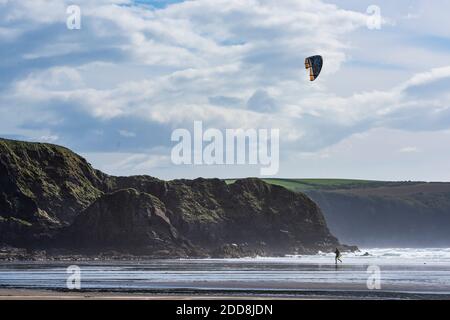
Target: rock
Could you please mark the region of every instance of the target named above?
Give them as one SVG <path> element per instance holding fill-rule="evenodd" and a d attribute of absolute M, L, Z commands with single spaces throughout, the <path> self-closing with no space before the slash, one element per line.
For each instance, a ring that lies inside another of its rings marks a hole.
<path fill-rule="evenodd" d="M 77 217 L 71 226 L 61 232 L 61 243 L 70 248 L 96 250 L 104 252 L 110 250 L 118 251 L 122 253 L 147 254 L 176 257 L 193 253 L 196 250 L 180 237 L 167 216 L 165 205 L 156 197 L 147 193 L 141 193 L 134 189 L 122 189 L 110 194 L 103 195 Z"/>
<path fill-rule="evenodd" d="M 332 252 L 339 242 L 329 231 L 319 207 L 304 194 L 291 191 L 279 186 L 270 185 L 259 179 L 253 178 L 236 180 L 232 185 L 218 179 L 205 179 L 164 181 L 148 176 L 114 177 L 93 169 L 87 161 L 66 148 L 49 144 L 32 143 L 0 139 L 0 243 L 32 250 L 45 250 L 47 256 L 100 256 L 104 253 L 115 252 L 120 256 L 181 257 L 279 255 L 294 253 Z"/>

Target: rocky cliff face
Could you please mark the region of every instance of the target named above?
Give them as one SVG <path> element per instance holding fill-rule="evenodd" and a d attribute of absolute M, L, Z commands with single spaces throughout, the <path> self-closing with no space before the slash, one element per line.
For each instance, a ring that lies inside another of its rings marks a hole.
<path fill-rule="evenodd" d="M 112 251 L 123 252 L 136 255 L 145 254 L 156 256 L 182 256 L 197 255 L 196 251 L 187 241 L 180 237 L 177 230 L 171 223 L 164 204 L 156 197 L 147 193 L 141 193 L 134 189 L 121 189 L 112 193 L 103 195 L 79 215 L 71 225 L 59 234 L 59 238 L 66 248 L 81 249 L 93 252 Z"/>
<path fill-rule="evenodd" d="M 39 238 L 66 224 L 70 224 L 80 211 L 87 207 L 102 194 L 102 190 L 107 176 L 94 169 L 82 158 L 65 148 L 46 144 L 38 144 L 0 139 L 0 242 L 21 246 L 29 245 L 37 242 Z"/>
<path fill-rule="evenodd" d="M 93 168 L 83 159 L 66 148 L 43 144 L 20 142 L 0 139 L 0 189 L 1 195 L 0 210 L 12 217 L 33 222 L 38 220 L 50 224 L 70 223 L 80 210 L 85 208 L 102 193 L 106 176 Z"/>
<path fill-rule="evenodd" d="M 62 248 L 71 252 L 103 252 L 112 250 L 125 253 L 168 257 L 175 256 L 239 256 L 251 254 L 278 254 L 329 251 L 340 243 L 330 234 L 322 214 L 316 204 L 303 194 L 290 191 L 282 187 L 270 185 L 258 179 L 245 179 L 229 184 L 217 179 L 206 179 L 163 181 L 149 176 L 113 177 L 94 169 L 82 158 L 65 148 L 53 145 L 0 140 L 0 243 L 21 247 L 45 249 Z"/>
<path fill-rule="evenodd" d="M 450 247 L 450 182 L 391 181 L 379 181 L 344 179 L 265 179 L 270 184 L 281 185 L 293 191 L 303 192 L 319 205 L 325 217 L 329 228 L 342 242 L 364 247 Z"/>
<path fill-rule="evenodd" d="M 450 183 L 404 183 L 404 184 L 380 186 L 373 188 L 356 188 L 344 190 L 320 190 L 308 191 L 308 195 L 317 202 L 323 211 L 331 231 L 345 242 L 367 247 L 448 247 L 450 243 Z"/>

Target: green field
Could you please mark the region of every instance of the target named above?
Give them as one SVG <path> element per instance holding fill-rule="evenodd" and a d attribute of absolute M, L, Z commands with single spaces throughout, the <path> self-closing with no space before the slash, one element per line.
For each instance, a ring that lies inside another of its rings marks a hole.
<path fill-rule="evenodd" d="M 268 183 L 276 185 L 279 185 L 294 191 L 303 191 L 323 189 L 331 190 L 334 189 L 347 189 L 362 188 L 383 186 L 397 184 L 401 182 L 391 182 L 368 180 L 344 179 L 289 179 L 271 178 L 266 179 L 261 179 Z M 233 183 L 237 179 L 229 179 L 225 181 L 228 183 Z"/>

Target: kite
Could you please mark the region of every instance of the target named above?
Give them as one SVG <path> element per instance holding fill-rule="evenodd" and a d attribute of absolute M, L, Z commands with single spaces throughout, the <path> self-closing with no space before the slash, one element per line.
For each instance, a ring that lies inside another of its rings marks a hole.
<path fill-rule="evenodd" d="M 312 81 L 316 80 L 320 73 L 322 68 L 323 62 L 323 58 L 319 55 L 314 55 L 316 56 L 312 56 L 305 59 L 305 69 L 310 69 L 310 81 Z"/>

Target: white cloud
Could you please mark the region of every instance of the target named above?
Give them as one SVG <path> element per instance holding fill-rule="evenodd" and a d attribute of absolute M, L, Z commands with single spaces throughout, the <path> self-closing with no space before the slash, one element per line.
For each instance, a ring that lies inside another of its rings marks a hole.
<path fill-rule="evenodd" d="M 414 76 L 400 87 L 404 90 L 409 88 L 427 84 L 433 82 L 441 80 L 441 79 L 450 78 L 450 66 L 447 66 L 439 68 L 435 68 L 428 72 L 425 72 L 414 75 Z"/>
<path fill-rule="evenodd" d="M 130 53 L 130 58 L 138 60 L 124 62 L 158 67 L 165 66 L 173 68 L 138 81 L 121 74 L 117 76 L 116 86 L 100 89 L 85 85 L 90 76 L 89 67 L 93 63 L 70 67 L 53 67 L 41 72 L 34 72 L 15 84 L 15 100 L 62 101 L 71 102 L 95 118 L 110 119 L 131 115 L 172 126 L 186 125 L 195 120 L 202 120 L 221 127 L 284 127 L 286 140 L 311 139 L 306 142 L 307 148 L 320 148 L 333 143 L 353 132 L 361 130 L 360 126 L 364 123 L 366 129 L 384 124 L 392 113 L 415 107 L 420 101 L 410 98 L 406 90 L 449 76 L 449 67 L 439 68 L 418 75 L 390 90 L 355 93 L 349 96 L 341 96 L 327 92 L 326 84 L 332 73 L 338 70 L 349 49 L 343 36 L 365 26 L 366 14 L 341 9 L 317 0 L 299 1 L 225 1 L 213 2 L 200 0 L 172 5 L 163 10 L 150 11 L 142 8 L 113 6 L 100 3 L 95 7 L 84 3 L 87 17 L 115 25 L 121 32 L 121 49 Z M 303 59 L 306 53 L 312 53 L 316 50 L 325 56 L 324 70 L 318 82 L 310 83 L 303 68 Z M 238 104 L 233 108 L 211 104 L 210 96 L 234 97 Z M 340 138 L 318 138 L 327 127 L 341 131 Z M 447 100 L 438 102 L 432 110 L 444 107 Z M 243 105 L 238 101 L 248 101 L 249 110 Z M 96 37 L 104 37 L 103 30 Z"/>
<path fill-rule="evenodd" d="M 47 136 L 42 136 L 37 139 L 36 140 L 44 142 L 48 142 L 52 143 L 57 141 L 58 140 L 58 136 L 56 135 L 45 135 Z"/>
<path fill-rule="evenodd" d="M 400 149 L 399 152 L 404 153 L 416 153 L 421 151 L 416 147 L 404 147 Z"/>
<path fill-rule="evenodd" d="M 161 154 L 159 150 L 153 150 L 152 154 L 134 153 L 100 153 L 96 152 L 83 154 L 95 167 L 101 169 L 101 170 L 110 174 L 125 175 L 136 174 L 134 175 L 147 174 L 149 175 L 154 174 L 155 170 L 161 170 L 161 169 L 169 166 L 171 162 L 169 156 L 165 154 Z"/>
<path fill-rule="evenodd" d="M 125 147 L 136 148 L 134 141 L 147 143 L 132 126 L 124 126 L 120 119 L 136 119 L 168 128 L 189 127 L 194 120 L 202 120 L 206 125 L 221 128 L 280 128 L 285 157 L 300 153 L 305 158 L 315 157 L 318 151 L 322 159 L 333 158 L 328 149 L 354 135 L 382 127 L 408 131 L 441 130 L 450 127 L 450 95 L 445 84 L 450 78 L 450 62 L 448 52 L 437 52 L 412 42 L 404 43 L 404 31 L 421 33 L 410 24 L 429 16 L 429 10 L 421 6 L 400 13 L 394 26 L 389 16 L 391 4 L 380 4 L 388 22 L 379 32 L 367 30 L 365 11 L 346 9 L 318 0 L 249 0 L 187 1 L 156 10 L 141 6 L 132 6 L 130 1 L 78 1 L 82 11 L 82 29 L 78 31 L 65 30 L 65 7 L 69 1 L 0 1 L 0 36 L 9 42 L 1 48 L 15 47 L 17 54 L 9 65 L 26 65 L 30 67 L 24 71 L 18 68 L 0 97 L 0 110 L 2 127 L 23 134 L 23 129 L 50 132 L 63 144 L 65 135 L 60 126 L 53 132 L 54 126 L 74 114 L 84 114 L 89 121 L 79 124 L 100 131 L 107 125 L 114 126 L 112 132 L 128 141 Z M 310 82 L 303 64 L 305 56 L 318 53 L 324 56 L 324 70 L 317 81 Z M 410 12 L 415 12 L 414 22 L 402 18 Z M 153 160 L 138 158 L 139 162 L 149 166 Z M 159 144 L 167 147 L 170 136 Z M 435 26 L 430 26 L 426 32 L 437 32 Z M 156 145 L 152 140 L 151 145 L 139 146 L 147 149 Z M 132 159 L 133 166 L 143 166 Z M 20 116 L 11 116 L 20 109 Z M 356 61 L 365 62 L 358 67 Z"/>
<path fill-rule="evenodd" d="M 119 130 L 119 134 L 124 137 L 131 138 L 136 136 L 137 135 L 133 132 L 125 130 Z"/>

